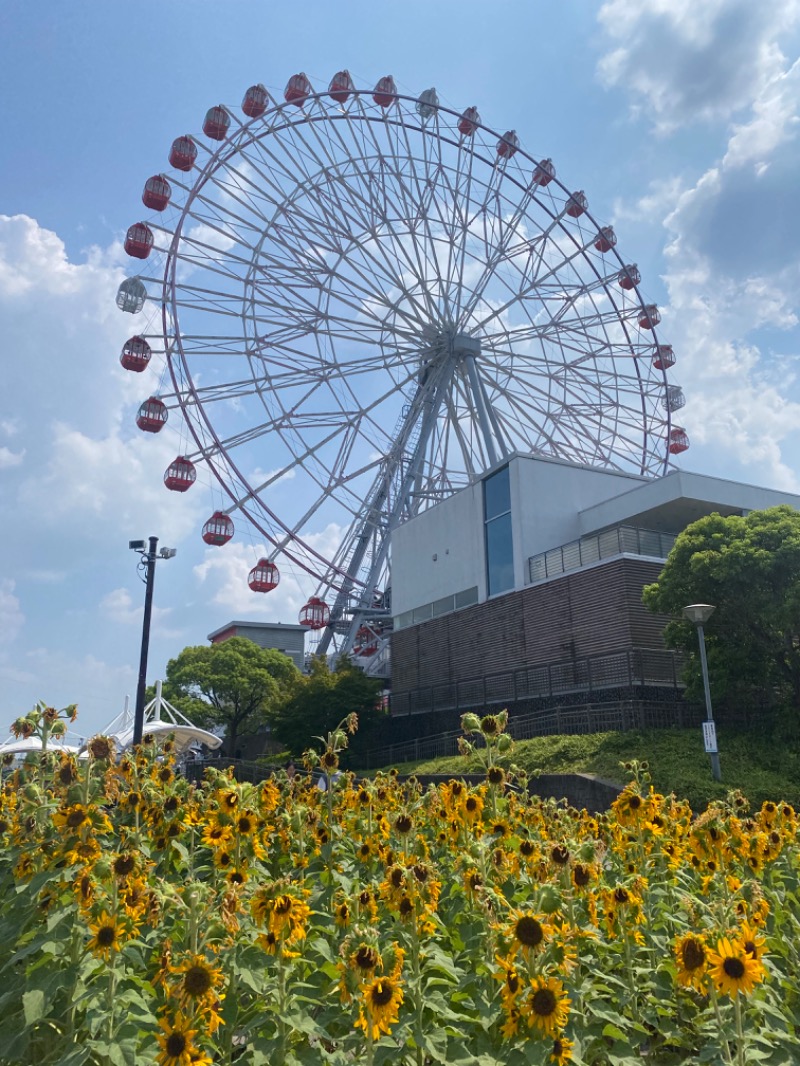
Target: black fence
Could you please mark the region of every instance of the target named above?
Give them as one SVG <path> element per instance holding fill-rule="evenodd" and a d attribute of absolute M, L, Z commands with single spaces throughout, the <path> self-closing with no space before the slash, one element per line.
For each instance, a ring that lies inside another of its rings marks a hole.
<path fill-rule="evenodd" d="M 608 703 L 593 704 L 589 702 L 546 708 L 527 714 L 509 716 L 507 730 L 517 741 L 548 735 L 570 735 L 658 728 L 680 728 L 697 725 L 704 719 L 704 709 L 680 701 L 658 702 L 650 700 L 627 699 Z M 360 768 L 369 769 L 412 761 L 449 757 L 458 754 L 458 741 L 463 734 L 460 729 L 390 744 L 361 753 L 357 762 Z"/>
<path fill-rule="evenodd" d="M 448 711 L 461 712 L 498 705 L 504 706 L 528 700 L 547 700 L 579 693 L 582 698 L 603 694 L 614 698 L 637 688 L 662 688 L 677 693 L 681 687 L 682 660 L 674 652 L 645 649 L 632 649 L 625 652 L 561 661 L 468 678 L 455 682 L 441 683 L 391 694 L 391 712 L 393 716 Z"/>

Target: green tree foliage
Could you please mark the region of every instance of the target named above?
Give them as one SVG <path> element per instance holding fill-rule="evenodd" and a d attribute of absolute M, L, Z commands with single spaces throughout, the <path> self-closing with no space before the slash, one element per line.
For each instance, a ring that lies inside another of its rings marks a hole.
<path fill-rule="evenodd" d="M 225 726 L 225 753 L 234 757 L 239 738 L 264 728 L 276 706 L 282 702 L 300 681 L 302 675 L 289 657 L 273 649 L 264 649 L 244 637 L 234 637 L 217 644 L 187 647 L 167 665 L 164 695 L 194 722 L 206 728 Z"/>
<path fill-rule="evenodd" d="M 312 660 L 310 672 L 279 707 L 272 719 L 274 736 L 294 755 L 298 755 L 311 746 L 315 737 L 320 737 L 335 729 L 348 714 L 355 712 L 359 718 L 359 730 L 350 747 L 363 747 L 368 743 L 370 733 L 385 714 L 378 706 L 381 682 L 364 674 L 347 656 L 341 656 L 332 672 L 324 656 Z"/>
<path fill-rule="evenodd" d="M 643 601 L 654 612 L 675 616 L 665 629 L 666 644 L 689 652 L 686 683 L 694 696 L 702 693 L 697 638 L 694 626 L 680 616 L 684 606 L 694 603 L 710 603 L 717 608 L 705 628 L 711 683 L 714 695 L 732 703 L 781 706 L 800 711 L 800 512 L 787 505 L 739 516 L 723 517 L 716 513 L 696 521 L 680 534 L 657 582 L 644 588 Z"/>

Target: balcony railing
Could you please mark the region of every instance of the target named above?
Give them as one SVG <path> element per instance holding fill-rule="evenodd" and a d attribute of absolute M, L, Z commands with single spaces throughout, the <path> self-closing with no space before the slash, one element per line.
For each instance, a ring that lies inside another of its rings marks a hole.
<path fill-rule="evenodd" d="M 621 554 L 626 554 L 661 559 L 666 559 L 676 540 L 676 534 L 622 525 L 580 539 L 528 558 L 528 583 L 542 581 Z"/>

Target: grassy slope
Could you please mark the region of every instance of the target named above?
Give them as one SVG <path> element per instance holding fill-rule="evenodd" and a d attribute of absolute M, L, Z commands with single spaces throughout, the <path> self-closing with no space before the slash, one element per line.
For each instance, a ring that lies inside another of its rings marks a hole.
<path fill-rule="evenodd" d="M 629 779 L 620 764 L 632 760 L 648 760 L 655 789 L 665 793 L 673 792 L 690 800 L 695 810 L 704 807 L 710 799 L 724 796 L 729 789 L 739 789 L 747 795 L 754 807 L 769 799 L 784 799 L 800 809 L 800 754 L 797 750 L 753 734 L 732 733 L 721 729 L 718 735 L 723 781 L 718 784 L 713 781 L 708 757 L 703 750 L 702 732 L 698 729 L 691 729 L 544 737 L 517 743 L 508 761 L 532 772 L 538 770 L 544 773 L 575 772 L 591 773 L 622 784 Z M 406 764 L 398 768 L 402 773 L 417 772 L 457 774 L 481 768 L 477 758 L 454 757 Z"/>

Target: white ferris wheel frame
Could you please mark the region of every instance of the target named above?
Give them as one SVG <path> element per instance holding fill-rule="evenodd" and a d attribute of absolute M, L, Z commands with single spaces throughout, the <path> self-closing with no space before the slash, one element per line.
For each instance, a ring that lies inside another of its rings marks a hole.
<path fill-rule="evenodd" d="M 567 213 L 573 193 L 555 177 L 546 187 L 531 180 L 539 161 L 518 147 L 503 159 L 495 148 L 507 137 L 477 121 L 470 136 L 459 133 L 460 113 L 437 102 L 421 117 L 418 97 L 396 92 L 389 108 L 370 101 L 375 91 L 353 89 L 346 105 L 335 105 L 328 92 L 311 92 L 301 106 L 271 101 L 263 116 L 243 121 L 230 109 L 231 127 L 215 147 L 191 138 L 207 155 L 190 182 L 170 179 L 186 196 L 172 230 L 150 222 L 165 261 L 162 277 L 139 277 L 161 289 L 161 337 L 173 392 L 159 394 L 166 407 L 180 407 L 197 448 L 232 504 L 272 546 L 270 558 L 285 557 L 316 580 L 318 596 L 335 596 L 319 651 L 333 639 L 348 651 L 361 625 L 390 614 L 374 593 L 388 582 L 390 535 L 397 524 L 478 477 L 517 450 L 536 452 L 657 477 L 668 469 L 671 416 L 666 370 L 654 371 L 657 331 L 638 325 L 646 307 L 636 284 L 623 290 L 617 282 L 626 265 L 614 246 L 599 255 L 595 244 L 601 227 L 587 209 L 575 218 Z M 253 485 L 233 453 L 270 433 L 279 435 L 291 458 Z M 351 518 L 335 554 L 318 551 L 307 534 L 309 525 L 332 497 Z M 213 404 L 257 397 L 273 417 L 227 434 L 216 428 Z M 278 482 L 299 472 L 320 494 L 288 519 L 264 499 Z M 245 358 L 251 376 L 206 385 L 193 366 Z M 195 320 L 201 312 L 238 325 L 239 334 L 182 332 L 181 319 Z M 386 386 L 368 401 L 359 395 L 359 383 L 372 383 L 377 366 Z M 341 361 L 335 344 L 367 346 L 363 358 Z M 389 401 L 402 400 L 399 416 L 390 431 L 380 420 Z M 365 441 L 386 450 L 347 467 Z M 327 389 L 335 406 L 315 410 L 308 399 Z M 528 320 L 522 327 L 503 327 L 503 319 L 522 308 Z M 548 361 L 545 340 L 572 357 Z M 521 347 L 540 343 L 538 355 L 520 354 Z M 509 283 L 511 264 L 520 278 L 516 293 Z M 473 240 L 487 252 L 483 264 L 470 245 Z M 321 458 L 339 440 L 336 460 Z M 198 271 L 206 284 L 191 284 Z"/>

